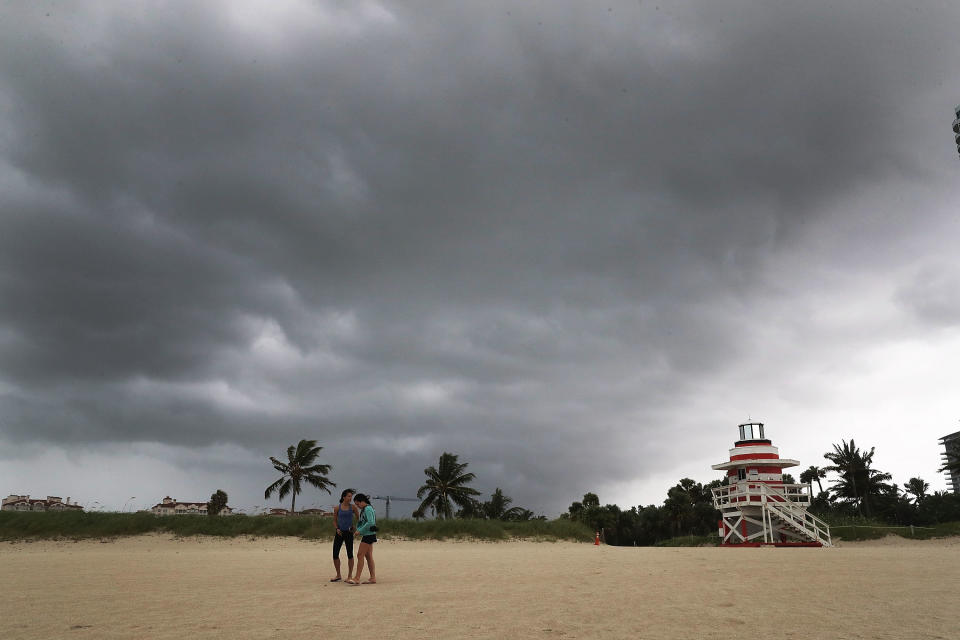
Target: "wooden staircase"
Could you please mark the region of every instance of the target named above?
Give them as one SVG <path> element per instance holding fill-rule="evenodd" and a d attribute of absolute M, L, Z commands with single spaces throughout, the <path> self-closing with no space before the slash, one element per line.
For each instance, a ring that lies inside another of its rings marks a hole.
<path fill-rule="evenodd" d="M 771 531 L 773 527 L 772 519 L 776 518 L 781 524 L 805 541 L 817 542 L 826 547 L 833 547 L 828 524 L 807 511 L 803 506 L 788 500 L 764 486 L 763 491 L 767 498 L 763 503 L 767 518 L 771 520 Z"/>

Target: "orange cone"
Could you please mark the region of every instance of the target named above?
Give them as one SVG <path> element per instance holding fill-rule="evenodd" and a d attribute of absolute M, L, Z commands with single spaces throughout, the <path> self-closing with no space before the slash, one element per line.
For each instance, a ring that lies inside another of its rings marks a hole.
<path fill-rule="evenodd" d="M 594 541 L 594 546 L 599 546 L 600 544 L 600 536 L 599 532 L 596 532 L 595 543 Z"/>

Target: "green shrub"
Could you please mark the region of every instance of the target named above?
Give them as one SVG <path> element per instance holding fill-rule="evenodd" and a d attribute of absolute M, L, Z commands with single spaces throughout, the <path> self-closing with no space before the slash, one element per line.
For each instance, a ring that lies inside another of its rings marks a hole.
<path fill-rule="evenodd" d="M 255 516 L 236 515 L 219 517 L 196 515 L 159 516 L 149 513 L 56 512 L 8 512 L 0 512 L 0 540 L 59 538 L 77 539 L 134 535 L 152 532 L 168 533 L 180 536 L 204 535 L 230 537 L 243 535 L 260 536 L 294 536 L 309 539 L 321 539 L 332 536 L 333 524 L 330 518 Z M 429 539 L 460 539 L 503 540 L 511 538 L 592 541 L 592 532 L 584 525 L 570 520 L 507 522 L 491 520 L 452 519 L 448 520 L 380 520 L 378 535 L 385 538 L 396 537 L 418 540 Z"/>
<path fill-rule="evenodd" d="M 720 541 L 719 537 L 715 535 L 708 535 L 706 536 L 685 536 L 672 538 L 658 542 L 653 546 L 660 547 L 691 547 L 718 546 Z"/>
<path fill-rule="evenodd" d="M 558 519 L 551 521 L 538 520 L 515 522 L 479 519 L 417 520 L 381 520 L 378 535 L 386 537 L 399 537 L 411 539 L 460 539 L 503 540 L 511 538 L 588 541 L 592 539 L 593 535 L 589 528 L 581 523 Z"/>

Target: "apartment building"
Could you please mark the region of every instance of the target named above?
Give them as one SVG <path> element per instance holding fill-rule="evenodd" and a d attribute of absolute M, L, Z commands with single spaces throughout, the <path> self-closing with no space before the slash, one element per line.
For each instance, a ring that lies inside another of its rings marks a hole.
<path fill-rule="evenodd" d="M 956 461 L 955 454 L 955 443 L 960 442 L 960 431 L 944 436 L 939 439 L 940 444 L 944 446 L 944 450 L 941 454 L 942 460 L 944 464 Z M 946 474 L 947 483 L 954 493 L 960 494 L 960 473 L 948 471 L 943 472 Z"/>
<path fill-rule="evenodd" d="M 82 511 L 83 507 L 75 503 L 71 503 L 69 495 L 64 502 L 60 497 L 54 496 L 48 496 L 44 499 L 38 498 L 31 498 L 30 495 L 18 495 L 12 494 L 2 500 L 2 505 L 0 505 L 0 510 L 7 511 L 31 511 L 35 512 L 48 511 L 58 512 L 61 511 Z"/>
<path fill-rule="evenodd" d="M 156 515 L 207 515 L 207 502 L 185 502 L 166 496 L 162 501 L 149 510 Z M 217 514 L 222 516 L 233 515 L 233 511 L 230 507 L 226 506 Z"/>

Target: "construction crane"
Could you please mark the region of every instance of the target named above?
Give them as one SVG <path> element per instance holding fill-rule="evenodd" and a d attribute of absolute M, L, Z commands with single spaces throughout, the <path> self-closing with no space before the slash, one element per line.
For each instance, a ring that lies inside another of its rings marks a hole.
<path fill-rule="evenodd" d="M 391 501 L 406 501 L 419 502 L 420 500 L 416 498 L 409 498 L 393 496 L 389 496 L 373 495 L 370 499 L 380 500 L 384 500 L 386 503 L 385 519 L 390 519 L 390 509 Z"/>

